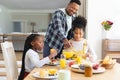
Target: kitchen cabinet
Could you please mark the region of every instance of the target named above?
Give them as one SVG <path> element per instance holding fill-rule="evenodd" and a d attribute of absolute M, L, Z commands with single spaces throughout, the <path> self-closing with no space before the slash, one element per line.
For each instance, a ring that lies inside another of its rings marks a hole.
<path fill-rule="evenodd" d="M 28 35 L 29 35 L 33 33 L 18 33 L 14 32 L 14 33 L 7 34 L 3 34 L 3 41 L 2 39 L 3 43 L 5 41 L 9 41 L 13 42 L 13 44 L 15 51 L 23 51 L 24 50 L 24 46 L 26 38 Z M 45 32 L 38 32 L 40 33 L 35 33 L 38 34 L 45 35 Z"/>

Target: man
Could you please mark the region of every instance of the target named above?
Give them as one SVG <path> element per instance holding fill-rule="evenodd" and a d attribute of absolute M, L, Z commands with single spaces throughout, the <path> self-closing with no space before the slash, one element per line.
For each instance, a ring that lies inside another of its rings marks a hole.
<path fill-rule="evenodd" d="M 78 0 L 71 0 L 65 9 L 60 9 L 56 11 L 55 12 L 52 17 L 51 21 L 48 27 L 45 37 L 44 48 L 43 53 L 43 57 L 45 57 L 49 55 L 50 53 L 50 49 L 53 48 L 58 50 L 58 54 L 57 57 L 61 57 L 60 56 L 63 46 L 66 48 L 72 47 L 71 46 L 71 45 L 68 40 L 67 38 L 69 30 L 72 28 L 72 23 L 73 15 L 76 14 L 77 10 L 78 12 L 79 7 L 81 4 L 82 3 Z"/>

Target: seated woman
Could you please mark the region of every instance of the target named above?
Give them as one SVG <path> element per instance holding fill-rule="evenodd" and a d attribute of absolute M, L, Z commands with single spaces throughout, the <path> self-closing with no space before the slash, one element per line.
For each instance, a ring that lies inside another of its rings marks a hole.
<path fill-rule="evenodd" d="M 55 52 L 46 57 L 40 60 L 39 56 L 38 51 L 42 50 L 44 45 L 43 42 L 43 36 L 38 34 L 32 34 L 30 35 L 29 35 L 25 41 L 24 49 L 22 59 L 22 66 L 19 78 L 17 79 L 19 80 L 23 80 L 29 73 L 30 72 L 34 69 L 33 68 L 37 67 L 41 67 L 45 64 L 51 61 L 50 60 L 50 59 L 55 56 L 57 55 L 57 51 L 53 51 Z"/>

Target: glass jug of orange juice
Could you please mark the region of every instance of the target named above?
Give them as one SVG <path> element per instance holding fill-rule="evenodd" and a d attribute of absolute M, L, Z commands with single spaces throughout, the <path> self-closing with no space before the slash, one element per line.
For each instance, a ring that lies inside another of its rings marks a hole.
<path fill-rule="evenodd" d="M 66 67 L 66 59 L 64 55 L 62 54 L 61 53 L 60 63 L 60 67 L 61 69 L 65 69 Z"/>

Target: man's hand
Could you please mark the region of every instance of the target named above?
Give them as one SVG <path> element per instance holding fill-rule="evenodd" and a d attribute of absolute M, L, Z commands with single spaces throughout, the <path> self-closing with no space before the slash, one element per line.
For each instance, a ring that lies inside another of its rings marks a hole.
<path fill-rule="evenodd" d="M 71 47 L 72 46 L 68 39 L 65 38 L 63 41 L 64 47 L 66 49 Z"/>

